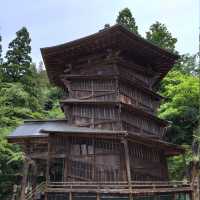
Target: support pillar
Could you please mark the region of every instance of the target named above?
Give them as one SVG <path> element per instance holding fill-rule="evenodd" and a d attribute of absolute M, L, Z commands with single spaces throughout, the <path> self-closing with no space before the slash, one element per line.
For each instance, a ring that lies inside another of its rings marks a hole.
<path fill-rule="evenodd" d="M 198 200 L 200 199 L 199 188 L 199 162 L 197 161 L 192 161 L 191 177 L 192 189 L 193 190 L 192 193 L 192 200 Z"/>
<path fill-rule="evenodd" d="M 127 179 L 130 192 L 129 195 L 129 199 L 131 200 L 133 199 L 132 190 L 131 176 L 130 161 L 129 152 L 127 139 L 125 137 L 124 139 L 123 137 L 122 142 L 124 146 L 125 160 L 126 169 L 127 177 Z"/>
<path fill-rule="evenodd" d="M 72 192 L 69 192 L 69 200 L 72 200 Z"/>
<path fill-rule="evenodd" d="M 29 167 L 29 163 L 27 159 L 25 159 L 23 169 L 23 176 L 21 184 L 21 189 L 20 200 L 25 200 L 25 193 L 27 182 L 28 171 Z"/>
<path fill-rule="evenodd" d="M 47 153 L 46 168 L 46 181 L 47 185 L 49 182 L 49 177 L 50 179 L 49 174 L 50 165 L 51 151 L 51 139 L 52 138 L 48 137 L 48 148 Z"/>
<path fill-rule="evenodd" d="M 97 196 L 96 200 L 100 200 L 100 194 L 99 193 L 95 194 L 97 195 L 96 198 Z"/>
<path fill-rule="evenodd" d="M 36 200 L 36 194 L 37 180 L 37 166 L 35 162 L 36 161 L 32 161 L 33 172 L 33 176 L 32 185 L 33 196 L 32 200 Z"/>

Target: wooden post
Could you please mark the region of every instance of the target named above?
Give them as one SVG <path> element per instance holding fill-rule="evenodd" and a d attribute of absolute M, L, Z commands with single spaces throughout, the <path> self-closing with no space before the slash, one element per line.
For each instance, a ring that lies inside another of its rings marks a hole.
<path fill-rule="evenodd" d="M 45 192 L 45 200 L 48 200 L 48 195 L 47 194 L 49 193 Z"/>
<path fill-rule="evenodd" d="M 64 171 L 64 180 L 66 183 L 68 175 L 68 170 L 69 160 L 70 146 L 69 137 L 65 137 L 66 142 L 65 146 L 66 144 L 65 151 L 65 156 L 64 160 L 65 158 Z"/>
<path fill-rule="evenodd" d="M 192 182 L 192 190 L 193 188 L 192 195 L 192 200 L 199 200 L 200 199 L 199 190 L 199 180 L 197 180 L 198 179 L 200 178 L 197 178 L 196 180 L 193 184 Z"/>
<path fill-rule="evenodd" d="M 179 199 L 178 196 L 179 194 L 175 192 L 176 193 L 172 193 L 173 197 L 172 195 L 172 200 L 176 200 Z"/>
<path fill-rule="evenodd" d="M 193 188 L 192 195 L 192 200 L 198 200 L 200 199 L 199 190 L 199 168 L 198 170 L 199 162 L 197 161 L 192 161 L 191 177 L 193 178 L 191 179 L 192 185 L 192 190 Z"/>
<path fill-rule="evenodd" d="M 69 192 L 69 200 L 72 200 L 72 192 Z"/>
<path fill-rule="evenodd" d="M 36 161 L 32 161 L 33 171 L 33 179 L 32 184 L 33 198 L 31 199 L 36 200 L 36 188 L 37 184 L 36 186 L 37 182 L 37 166 L 35 162 Z"/>
<path fill-rule="evenodd" d="M 46 172 L 46 182 L 48 185 L 49 181 L 49 175 L 50 161 L 51 148 L 51 144 L 49 143 L 51 143 L 51 139 L 49 135 L 48 140 L 48 146 L 47 157 Z"/>
<path fill-rule="evenodd" d="M 25 200 L 25 193 L 27 182 L 28 171 L 29 167 L 29 163 L 27 159 L 25 159 L 23 169 L 23 176 L 21 184 L 21 191 L 20 200 Z"/>
<path fill-rule="evenodd" d="M 127 178 L 128 183 L 130 192 L 129 195 L 130 200 L 134 199 L 133 198 L 132 193 L 132 189 L 131 176 L 130 161 L 129 155 L 129 151 L 128 146 L 127 139 L 123 138 L 122 141 L 123 145 L 124 145 L 125 161 L 126 166 Z"/>
<path fill-rule="evenodd" d="M 99 193 L 95 194 L 97 195 L 96 198 L 97 196 L 96 200 L 100 200 L 100 194 Z"/>
<path fill-rule="evenodd" d="M 93 150 L 92 163 L 92 181 L 97 181 L 95 179 L 95 175 L 96 161 L 96 152 L 95 143 L 95 139 L 96 138 L 92 137 L 92 144 L 93 148 L 92 146 Z M 98 181 L 98 178 L 97 179 Z"/>

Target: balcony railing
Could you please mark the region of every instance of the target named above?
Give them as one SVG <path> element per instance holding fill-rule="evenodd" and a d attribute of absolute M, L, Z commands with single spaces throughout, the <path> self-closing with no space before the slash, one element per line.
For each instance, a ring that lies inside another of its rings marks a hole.
<path fill-rule="evenodd" d="M 159 182 L 157 181 L 155 182 L 149 181 L 142 182 L 144 181 L 134 181 L 130 184 L 126 182 L 85 182 L 82 181 L 78 182 L 53 182 L 47 183 L 46 187 L 46 191 L 49 192 L 87 192 L 110 193 L 135 194 L 153 193 L 178 192 L 190 192 L 192 191 L 192 187 L 191 183 L 187 182 L 179 181 L 172 181 L 168 182 L 164 181 Z"/>

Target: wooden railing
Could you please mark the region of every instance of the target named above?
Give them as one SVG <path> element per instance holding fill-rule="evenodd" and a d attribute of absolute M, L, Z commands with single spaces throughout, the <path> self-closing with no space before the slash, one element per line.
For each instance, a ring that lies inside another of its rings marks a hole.
<path fill-rule="evenodd" d="M 47 183 L 43 182 L 38 185 L 32 190 L 30 190 L 27 194 L 26 192 L 25 199 L 26 200 L 34 200 L 37 198 L 35 196 L 39 193 L 44 193 L 46 189 L 46 184 Z"/>
<path fill-rule="evenodd" d="M 161 181 L 161 182 L 156 181 L 156 182 L 149 181 L 142 182 L 144 181 L 134 181 L 129 184 L 126 182 L 53 182 L 47 183 L 46 188 L 47 192 L 85 192 L 112 193 L 122 193 L 126 194 L 131 193 L 135 194 L 144 193 L 155 193 L 174 192 L 190 192 L 192 191 L 192 187 L 190 183 L 189 182 L 175 181 L 169 182 L 165 182 Z"/>

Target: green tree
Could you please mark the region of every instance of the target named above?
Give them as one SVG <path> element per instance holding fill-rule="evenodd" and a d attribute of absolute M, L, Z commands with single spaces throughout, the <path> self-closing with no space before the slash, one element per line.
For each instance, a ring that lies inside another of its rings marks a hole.
<path fill-rule="evenodd" d="M 30 43 L 30 38 L 28 32 L 24 27 L 21 30 L 17 32 L 17 37 L 10 43 L 8 51 L 6 55 L 6 60 L 0 68 L 0 144 L 0 199 L 5 200 L 11 199 L 13 184 L 20 184 L 18 181 L 18 176 L 21 170 L 23 157 L 19 147 L 7 143 L 6 137 L 15 127 L 22 123 L 24 119 L 40 119 L 64 117 L 59 105 L 58 99 L 62 93 L 58 89 L 51 86 L 47 77 L 46 71 L 42 69 L 38 72 L 37 71 L 36 65 L 31 62 L 30 51 L 31 50 Z"/>
<path fill-rule="evenodd" d="M 172 180 L 182 180 L 190 175 L 189 172 L 189 166 L 192 159 L 192 154 L 191 145 L 183 145 L 181 146 L 185 149 L 185 153 L 184 155 L 180 155 L 171 157 L 168 158 L 168 163 L 169 175 L 169 179 Z"/>
<path fill-rule="evenodd" d="M 25 90 L 31 96 L 33 101 L 32 105 L 33 106 L 29 108 L 34 112 L 38 111 L 39 108 L 40 110 L 42 106 L 41 97 L 41 87 L 38 86 L 39 79 L 36 68 L 35 64 L 32 63 L 32 60 L 30 55 L 31 51 L 31 45 L 30 47 L 31 38 L 30 38 L 28 30 L 24 27 L 17 31 L 16 34 L 16 38 L 11 42 L 9 44 L 8 50 L 5 57 L 6 59 L 1 68 L 1 73 L 2 81 L 5 83 L 21 83 L 24 91 Z"/>
<path fill-rule="evenodd" d="M 3 78 L 2 71 L 2 61 L 3 63 L 2 54 L 2 45 L 1 44 L 2 38 L 0 34 L 0 81 L 1 83 Z"/>
<path fill-rule="evenodd" d="M 19 177 L 22 166 L 22 162 L 23 156 L 20 150 L 16 145 L 8 144 L 7 140 L 5 138 L 5 133 L 9 133 L 7 132 L 11 130 L 9 129 L 4 129 L 3 134 L 0 134 L 0 199 L 3 200 L 7 200 L 11 199 L 13 191 L 13 184 L 20 184 L 18 177 Z"/>
<path fill-rule="evenodd" d="M 198 64 L 197 58 L 197 54 L 193 55 L 187 54 L 183 54 L 185 55 L 181 55 L 180 59 L 179 59 L 175 65 L 174 64 L 173 70 L 177 70 L 185 74 L 190 74 L 196 76 L 199 74 L 199 69 L 200 71 Z"/>
<path fill-rule="evenodd" d="M 161 106 L 159 112 L 160 117 L 168 120 L 173 122 L 171 127 L 167 133 L 167 137 L 169 141 L 178 144 L 187 144 L 192 145 L 192 136 L 198 125 L 199 115 L 199 100 L 200 96 L 199 91 L 199 82 L 198 77 L 194 76 L 190 74 L 185 74 L 177 70 L 173 70 L 175 71 L 170 72 L 166 78 L 162 82 L 160 90 L 163 96 L 167 97 L 167 99 Z"/>
<path fill-rule="evenodd" d="M 165 25 L 159 22 L 156 22 L 150 26 L 150 30 L 147 32 L 146 33 L 146 39 L 156 45 L 171 52 L 175 52 L 175 45 L 177 41 L 177 39 L 173 37 L 171 33 L 170 33 Z"/>
<path fill-rule="evenodd" d="M 137 26 L 134 18 L 129 8 L 124 8 L 124 9 L 120 11 L 118 16 L 116 20 L 116 23 L 121 25 L 125 27 L 130 31 L 139 35 L 138 30 L 138 26 Z"/>
<path fill-rule="evenodd" d="M 1 65 L 3 60 L 2 57 L 2 44 L 1 46 L 2 38 L 0 34 L 0 65 Z"/>
<path fill-rule="evenodd" d="M 31 51 L 31 47 L 30 44 L 31 40 L 29 34 L 29 33 L 25 27 L 24 27 L 17 32 L 16 33 L 16 38 L 11 42 L 9 44 L 8 50 L 5 57 L 6 58 L 6 62 L 4 63 L 3 70 L 4 81 L 7 82 L 15 82 L 24 81 L 25 77 L 30 75 L 32 71 L 31 70 L 31 62 L 32 60 L 30 56 Z"/>

